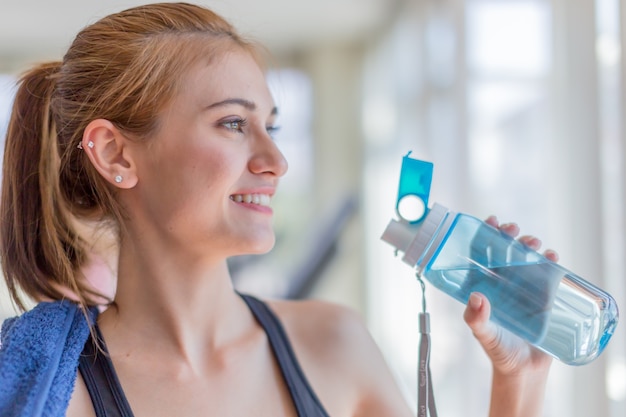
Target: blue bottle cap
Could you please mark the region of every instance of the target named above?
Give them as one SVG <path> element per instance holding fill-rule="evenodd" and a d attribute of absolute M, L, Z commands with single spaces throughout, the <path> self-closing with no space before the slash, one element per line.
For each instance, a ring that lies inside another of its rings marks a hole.
<path fill-rule="evenodd" d="M 398 195 L 396 207 L 396 212 L 402 220 L 411 224 L 418 223 L 424 219 L 428 211 L 428 203 L 432 179 L 433 167 L 432 163 L 415 159 L 409 157 L 411 150 L 403 157 L 400 177 Z"/>

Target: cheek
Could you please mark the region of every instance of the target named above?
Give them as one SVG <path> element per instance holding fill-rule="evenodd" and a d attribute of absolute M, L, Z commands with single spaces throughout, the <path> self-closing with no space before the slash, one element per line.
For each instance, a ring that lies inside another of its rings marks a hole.
<path fill-rule="evenodd" d="M 207 191 L 216 191 L 222 189 L 230 189 L 240 174 L 237 170 L 238 163 L 218 152 L 213 152 L 207 151 L 202 153 L 198 153 L 189 158 L 186 163 L 181 163 L 179 166 L 182 173 L 185 178 L 182 180 L 193 183 Z"/>
<path fill-rule="evenodd" d="M 167 183 L 173 197 L 181 202 L 185 202 L 196 205 L 195 209 L 202 211 L 207 209 L 218 210 L 225 205 L 236 184 L 241 174 L 240 162 L 217 150 L 197 149 L 194 153 L 187 155 L 173 163 L 170 167 L 171 178 L 164 179 Z"/>
<path fill-rule="evenodd" d="M 230 193 L 234 192 L 236 184 L 246 168 L 245 159 L 241 157 L 242 150 L 229 147 L 227 143 L 214 143 L 210 140 L 206 140 L 206 135 L 186 135 L 175 144 L 157 150 L 158 158 L 150 158 L 145 167 L 144 182 L 140 178 L 140 183 L 145 187 L 152 204 L 160 205 L 164 209 L 174 215 L 173 211 L 197 211 L 218 210 L 225 205 Z"/>

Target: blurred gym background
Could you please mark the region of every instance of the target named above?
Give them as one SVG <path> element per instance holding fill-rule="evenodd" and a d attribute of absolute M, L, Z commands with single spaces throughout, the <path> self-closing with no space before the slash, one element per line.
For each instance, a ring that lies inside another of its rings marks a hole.
<path fill-rule="evenodd" d="M 291 165 L 275 199 L 277 245 L 269 255 L 233 258 L 230 265 L 237 288 L 266 297 L 326 299 L 361 311 L 411 405 L 416 405 L 417 323 L 421 293 L 413 271 L 394 256 L 393 249 L 379 239 L 387 223 L 393 217 L 401 159 L 410 150 L 413 157 L 435 162 L 431 200 L 482 218 L 495 213 L 502 222 L 517 221 L 524 234 L 534 234 L 559 252 L 562 264 L 613 294 L 620 306 L 626 306 L 625 259 L 626 208 L 624 98 L 626 75 L 622 60 L 626 37 L 622 29 L 626 14 L 617 0 L 198 0 L 228 18 L 245 34 L 262 41 L 273 54 L 268 78 L 281 113 L 277 141 Z M 32 63 L 60 58 L 79 29 L 102 16 L 142 3 L 136 0 L 3 0 L 0 6 L 0 134 L 4 137 L 16 77 Z M 427 286 L 433 344 L 431 365 L 439 414 L 448 417 L 480 417 L 488 412 L 490 364 L 462 320 L 463 305 Z M 603 356 L 587 366 L 574 368 L 555 362 L 549 380 L 545 417 L 622 417 L 626 408 L 626 337 L 621 323 Z M 17 313 L 6 295 L 0 295 L 0 319 Z"/>

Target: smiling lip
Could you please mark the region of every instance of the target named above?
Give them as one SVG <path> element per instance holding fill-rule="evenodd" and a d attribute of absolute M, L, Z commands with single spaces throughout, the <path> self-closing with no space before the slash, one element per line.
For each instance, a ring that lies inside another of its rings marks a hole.
<path fill-rule="evenodd" d="M 271 195 L 262 193 L 252 193 L 248 194 L 234 194 L 230 196 L 230 199 L 238 203 L 242 203 L 256 205 L 265 207 L 269 207 L 271 200 Z"/>

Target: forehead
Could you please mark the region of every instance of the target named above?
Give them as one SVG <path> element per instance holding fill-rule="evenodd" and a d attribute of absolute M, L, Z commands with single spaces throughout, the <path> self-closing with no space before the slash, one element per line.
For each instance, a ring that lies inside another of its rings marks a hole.
<path fill-rule="evenodd" d="M 197 64 L 193 65 L 183 78 L 178 98 L 196 100 L 201 104 L 208 105 L 210 101 L 235 98 L 243 98 L 261 105 L 273 106 L 273 102 L 264 73 L 256 59 L 248 52 L 239 48 L 223 52 L 209 60 L 200 60 Z"/>

